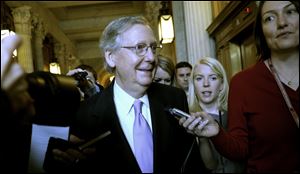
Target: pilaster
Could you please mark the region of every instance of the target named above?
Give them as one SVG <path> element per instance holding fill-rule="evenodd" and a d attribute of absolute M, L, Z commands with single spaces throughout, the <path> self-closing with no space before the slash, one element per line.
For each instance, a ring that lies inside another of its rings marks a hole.
<path fill-rule="evenodd" d="M 31 39 L 32 37 L 31 32 L 32 26 L 31 19 L 32 21 L 31 7 L 27 6 L 21 6 L 23 7 L 19 7 L 12 10 L 12 14 L 14 19 L 14 23 L 16 32 L 18 34 L 22 37 L 23 41 L 22 40 L 23 44 L 18 48 L 18 61 L 20 65 L 24 68 L 25 72 L 30 73 L 34 71 L 33 66 L 32 50 Z"/>
<path fill-rule="evenodd" d="M 186 31 L 187 41 L 188 59 L 191 64 L 194 64 L 199 58 L 204 57 L 211 57 L 215 58 L 216 57 L 214 39 L 210 38 L 208 33 L 205 29 L 211 24 L 212 20 L 212 11 L 210 1 L 184 1 L 184 9 L 185 19 Z"/>
<path fill-rule="evenodd" d="M 34 14 L 32 17 L 33 20 L 32 21 L 34 28 L 33 32 L 34 38 L 33 40 L 34 54 L 33 54 L 35 62 L 35 66 L 36 70 L 41 71 L 45 70 L 44 69 L 44 65 L 43 48 L 43 41 L 45 37 L 46 33 L 45 27 L 43 22 L 38 15 Z"/>

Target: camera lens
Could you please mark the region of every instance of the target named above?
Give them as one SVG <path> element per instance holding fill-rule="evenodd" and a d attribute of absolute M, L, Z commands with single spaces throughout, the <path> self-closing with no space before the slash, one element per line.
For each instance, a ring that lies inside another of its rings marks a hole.
<path fill-rule="evenodd" d="M 76 82 L 73 77 L 68 76 L 53 74 L 46 72 L 39 71 L 29 74 L 27 74 L 26 78 L 29 85 L 28 90 L 31 96 L 34 100 L 34 103 L 36 111 L 36 115 L 34 118 L 34 123 L 48 125 L 68 125 L 74 116 L 77 110 L 73 108 L 78 108 L 80 103 L 80 94 L 76 86 Z"/>
<path fill-rule="evenodd" d="M 86 71 L 82 71 L 84 72 L 79 72 L 74 74 L 73 76 L 77 81 L 81 81 L 86 80 L 86 78 L 88 74 Z"/>

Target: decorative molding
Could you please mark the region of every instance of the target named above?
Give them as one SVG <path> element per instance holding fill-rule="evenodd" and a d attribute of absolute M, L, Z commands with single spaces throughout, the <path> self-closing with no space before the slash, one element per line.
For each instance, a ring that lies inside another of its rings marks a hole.
<path fill-rule="evenodd" d="M 251 24 L 254 24 L 256 8 L 256 3 L 254 0 L 253 2 L 247 1 L 247 3 L 242 3 L 239 1 L 231 1 L 211 24 L 207 29 L 207 30 L 211 37 L 214 37 L 218 46 L 216 47 L 222 47 L 224 44 L 237 35 Z M 248 13 L 243 10 L 245 7 L 249 7 L 253 10 L 252 11 Z"/>
<path fill-rule="evenodd" d="M 219 14 L 228 4 L 229 3 L 231 2 L 229 1 L 211 1 L 212 6 L 212 10 L 213 18 L 215 19 Z"/>
<path fill-rule="evenodd" d="M 215 38 L 218 57 L 218 59 L 222 64 L 227 73 L 228 80 L 230 80 L 233 75 L 250 65 L 251 63 L 256 61 L 256 58 L 253 47 L 255 47 L 255 41 L 252 33 L 254 25 L 255 17 L 257 6 L 256 1 L 247 1 L 240 2 L 242 1 L 231 1 L 220 13 L 214 20 L 206 30 L 207 30 L 211 37 Z"/>
<path fill-rule="evenodd" d="M 45 26 L 44 22 L 42 20 L 38 14 L 34 14 L 33 13 L 32 18 L 33 31 L 36 36 L 42 38 L 42 40 L 45 36 L 47 32 Z"/>
<path fill-rule="evenodd" d="M 14 19 L 15 29 L 16 27 L 16 32 L 18 32 L 22 34 L 30 35 L 31 37 L 31 31 L 32 27 L 33 27 L 31 22 L 32 18 L 31 7 L 29 6 L 21 6 L 23 7 L 19 7 L 12 10 L 12 14 Z"/>
<path fill-rule="evenodd" d="M 234 14 L 239 12 L 239 10 L 235 10 L 243 3 L 240 1 L 231 1 L 221 12 L 213 21 L 209 27 L 208 26 L 207 30 L 210 35 L 214 35 L 213 34 L 220 25 L 227 19 L 233 16 Z M 238 12 L 235 12 L 236 11 Z"/>
<path fill-rule="evenodd" d="M 14 19 L 15 28 L 15 32 L 19 34 L 22 38 L 23 39 L 23 43 L 18 49 L 18 61 L 27 73 L 30 73 L 34 71 L 33 64 L 32 41 L 31 43 L 32 36 L 32 32 L 31 31 L 33 27 L 32 24 L 32 16 L 31 7 L 27 6 L 22 6 L 12 10 L 12 14 Z"/>

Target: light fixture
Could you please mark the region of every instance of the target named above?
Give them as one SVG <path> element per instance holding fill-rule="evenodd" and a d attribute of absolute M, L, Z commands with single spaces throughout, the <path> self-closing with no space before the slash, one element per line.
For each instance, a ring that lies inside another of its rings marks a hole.
<path fill-rule="evenodd" d="M 50 72 L 54 74 L 61 74 L 60 66 L 58 62 L 57 63 L 56 59 L 53 59 L 53 60 L 49 65 Z"/>
<path fill-rule="evenodd" d="M 112 82 L 115 77 L 114 75 L 113 75 L 109 77 L 110 82 Z"/>
<path fill-rule="evenodd" d="M 5 30 L 1 30 L 1 40 L 8 36 L 15 35 L 15 32 L 13 31 L 7 30 L 9 29 L 3 29 Z M 17 50 L 16 48 L 13 52 L 13 57 L 17 57 Z"/>
<path fill-rule="evenodd" d="M 159 11 L 158 23 L 159 39 L 161 44 L 163 44 L 172 43 L 174 39 L 174 31 L 173 22 L 173 18 L 168 7 L 169 2 L 167 1 L 162 1 L 161 4 L 162 4 L 162 8 Z"/>

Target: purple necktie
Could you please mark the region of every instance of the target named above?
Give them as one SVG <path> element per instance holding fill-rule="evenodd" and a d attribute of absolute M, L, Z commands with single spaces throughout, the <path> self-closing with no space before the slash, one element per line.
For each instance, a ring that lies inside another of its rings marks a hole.
<path fill-rule="evenodd" d="M 134 152 L 136 159 L 137 160 L 141 170 L 144 173 L 153 173 L 153 145 L 152 134 L 149 126 L 147 122 L 141 112 L 142 105 L 142 101 L 138 100 L 135 100 L 134 105 L 135 117 L 133 130 L 134 146 L 135 152 Z"/>

